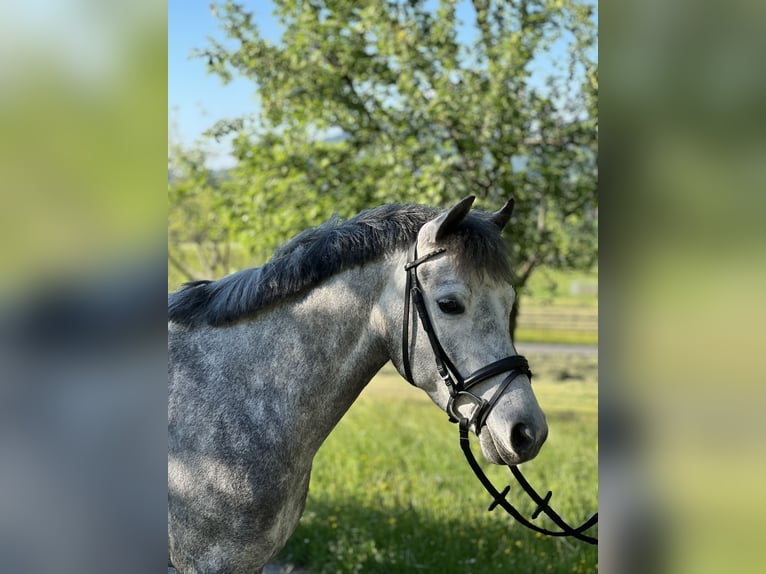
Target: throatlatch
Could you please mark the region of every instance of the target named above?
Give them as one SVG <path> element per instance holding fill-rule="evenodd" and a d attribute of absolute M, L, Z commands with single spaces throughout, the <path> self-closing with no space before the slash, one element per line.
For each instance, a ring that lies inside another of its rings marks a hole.
<path fill-rule="evenodd" d="M 528 520 L 506 498 L 511 488 L 510 484 L 500 492 L 496 489 L 481 468 L 471 450 L 469 439 L 469 429 L 472 424 L 477 435 L 481 432 L 489 414 L 510 384 L 520 375 L 526 375 L 531 381 L 532 373 L 525 358 L 520 355 L 506 357 L 479 369 L 464 379 L 440 344 L 427 311 L 423 294 L 416 270 L 419 265 L 445 252 L 442 247 L 417 258 L 417 236 L 409 251 L 408 261 L 405 266 L 406 280 L 402 342 L 402 355 L 405 378 L 414 386 L 409 355 L 410 300 L 414 306 L 423 329 L 427 335 L 435 357 L 437 371 L 448 389 L 450 395 L 446 409 L 451 421 L 459 423 L 460 446 L 472 470 L 493 499 L 488 509 L 492 511 L 499 506 L 525 527 L 545 535 L 557 537 L 572 537 L 587 543 L 597 545 L 598 539 L 583 533 L 598 523 L 598 512 L 579 527 L 572 527 L 559 516 L 549 505 L 552 495 L 550 490 L 542 498 L 527 481 L 517 466 L 507 465 L 518 483 L 537 506 Z M 488 402 L 471 391 L 472 387 L 492 377 L 510 371 Z M 461 416 L 455 408 L 455 401 L 461 397 L 470 401 L 475 406 L 469 419 Z M 549 517 L 561 530 L 553 531 L 531 523 L 542 513 Z"/>

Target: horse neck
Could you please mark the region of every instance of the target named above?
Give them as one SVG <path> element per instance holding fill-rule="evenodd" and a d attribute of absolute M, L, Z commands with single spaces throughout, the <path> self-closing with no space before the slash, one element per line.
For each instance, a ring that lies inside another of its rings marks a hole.
<path fill-rule="evenodd" d="M 388 263 L 384 260 L 340 273 L 304 295 L 274 308 L 266 321 L 256 321 L 254 325 L 261 343 L 269 347 L 264 353 L 272 356 L 261 359 L 267 362 L 275 380 L 262 382 L 264 392 L 269 393 L 268 385 L 275 385 L 286 394 L 290 412 L 284 414 L 291 418 L 285 423 L 312 451 L 319 446 L 375 374 L 389 358 L 388 346 L 380 325 L 378 306 L 379 300 L 392 276 Z"/>

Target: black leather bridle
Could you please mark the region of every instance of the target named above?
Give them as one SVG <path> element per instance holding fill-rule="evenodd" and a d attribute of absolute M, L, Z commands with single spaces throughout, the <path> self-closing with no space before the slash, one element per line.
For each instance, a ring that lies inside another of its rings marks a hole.
<path fill-rule="evenodd" d="M 538 506 L 531 516 L 532 521 L 542 512 L 549 517 L 562 531 L 551 531 L 532 523 L 519 512 L 506 498 L 511 487 L 507 486 L 502 492 L 497 490 L 480 467 L 470 448 L 469 429 L 472 424 L 478 437 L 491 411 L 509 386 L 518 376 L 525 375 L 531 380 L 532 376 L 527 360 L 521 355 L 509 356 L 478 369 L 464 379 L 439 342 L 426 308 L 422 287 L 417 277 L 417 266 L 445 252 L 446 248 L 438 248 L 420 257 L 417 256 L 417 236 L 408 253 L 408 261 L 405 266 L 406 280 L 402 337 L 402 358 L 406 381 L 415 386 L 411 370 L 409 351 L 409 334 L 411 319 L 410 305 L 414 305 L 422 327 L 427 335 L 436 360 L 436 368 L 450 395 L 446 409 L 451 421 L 459 423 L 461 448 L 470 466 L 481 483 L 494 499 L 487 510 L 492 511 L 499 505 L 524 526 L 542 534 L 559 537 L 570 536 L 591 544 L 597 544 L 599 540 L 584 533 L 598 522 L 597 513 L 579 527 L 571 527 L 548 505 L 552 495 L 551 490 L 542 498 L 527 481 L 517 466 L 509 466 L 511 472 L 522 488 Z M 483 381 L 505 372 L 509 373 L 488 401 L 478 396 L 470 390 Z M 473 403 L 474 408 L 469 418 L 461 416 L 454 406 L 460 397 Z"/>

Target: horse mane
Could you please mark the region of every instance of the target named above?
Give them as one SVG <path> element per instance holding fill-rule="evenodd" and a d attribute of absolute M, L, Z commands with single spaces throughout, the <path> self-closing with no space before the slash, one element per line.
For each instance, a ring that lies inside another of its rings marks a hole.
<path fill-rule="evenodd" d="M 216 281 L 202 280 L 185 283 L 179 291 L 168 295 L 168 320 L 191 327 L 202 325 L 223 326 L 246 318 L 284 298 L 302 293 L 341 271 L 367 263 L 394 251 L 407 248 L 414 240 L 421 227 L 440 213 L 436 208 L 413 204 L 389 204 L 364 211 L 344 222 L 336 215 L 320 226 L 303 231 L 275 250 L 270 260 L 262 267 L 243 270 Z M 469 273 L 483 268 L 493 278 L 510 281 L 512 277 L 505 244 L 496 225 L 490 221 L 487 213 L 472 211 L 453 234 L 443 241 L 457 249 L 459 266 Z"/>

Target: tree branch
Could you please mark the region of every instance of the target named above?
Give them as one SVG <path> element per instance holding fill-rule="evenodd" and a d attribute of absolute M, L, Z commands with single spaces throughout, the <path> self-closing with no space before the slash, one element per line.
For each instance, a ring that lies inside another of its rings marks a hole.
<path fill-rule="evenodd" d="M 481 39 L 484 46 L 487 57 L 489 58 L 494 48 L 494 39 L 492 38 L 490 26 L 488 20 L 489 6 L 487 0 L 472 0 L 472 4 L 476 13 L 476 21 L 481 33 Z"/>
<path fill-rule="evenodd" d="M 214 273 L 213 269 L 209 262 L 207 257 L 204 252 L 204 247 L 201 241 L 196 244 L 198 255 L 200 261 L 203 265 L 209 277 L 213 277 Z"/>
<path fill-rule="evenodd" d="M 527 281 L 528 281 L 534 270 L 539 264 L 541 260 L 536 256 L 532 256 L 526 263 L 524 270 L 521 275 L 517 277 L 516 284 L 517 287 L 524 287 Z"/>
<path fill-rule="evenodd" d="M 183 276 L 188 280 L 193 281 L 197 279 L 197 275 L 192 272 L 177 259 L 168 251 L 168 260 L 176 269 L 180 271 Z"/>

